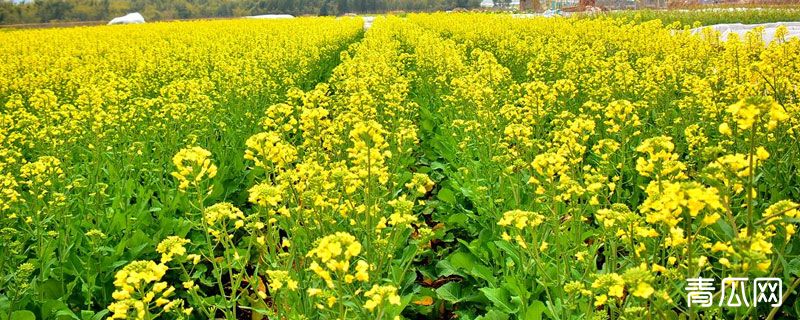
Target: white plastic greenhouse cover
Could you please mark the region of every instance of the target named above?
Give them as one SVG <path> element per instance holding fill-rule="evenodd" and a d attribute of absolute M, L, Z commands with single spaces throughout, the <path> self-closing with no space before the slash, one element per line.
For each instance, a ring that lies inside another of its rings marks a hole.
<path fill-rule="evenodd" d="M 287 14 L 267 14 L 265 15 L 247 16 L 244 18 L 253 19 L 289 19 L 294 18 L 294 16 Z"/>
<path fill-rule="evenodd" d="M 365 30 L 370 29 L 375 19 L 375 17 L 373 16 L 363 16 L 362 18 L 364 23 L 363 28 Z"/>
<path fill-rule="evenodd" d="M 113 18 L 108 24 L 109 25 L 120 24 L 138 24 L 145 23 L 145 21 L 143 17 L 140 13 L 136 12 L 134 13 L 130 13 L 124 16 L 120 17 Z"/>
<path fill-rule="evenodd" d="M 777 22 L 775 23 L 753 24 L 743 24 L 739 23 L 731 24 L 723 24 L 713 25 L 697 28 L 690 30 L 694 34 L 698 34 L 705 28 L 711 28 L 721 33 L 720 39 L 724 41 L 727 40 L 728 36 L 733 33 L 738 34 L 739 38 L 743 40 L 746 33 L 757 27 L 763 27 L 763 41 L 768 44 L 774 40 L 776 30 L 778 26 L 783 25 L 787 26 L 788 32 L 787 38 L 800 37 L 800 22 Z"/>

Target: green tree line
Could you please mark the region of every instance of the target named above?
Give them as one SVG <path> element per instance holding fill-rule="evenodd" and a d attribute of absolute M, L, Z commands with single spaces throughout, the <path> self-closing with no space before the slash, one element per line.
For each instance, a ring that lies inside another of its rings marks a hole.
<path fill-rule="evenodd" d="M 245 16 L 264 14 L 323 15 L 340 15 L 348 13 L 372 13 L 392 11 L 418 11 L 451 10 L 457 8 L 473 8 L 479 6 L 481 0 L 44 0 L 21 4 L 14 4 L 5 0 L 0 1 L 0 24 L 40 23 L 66 21 L 103 21 L 132 12 L 140 12 L 148 21 L 160 20 Z"/>

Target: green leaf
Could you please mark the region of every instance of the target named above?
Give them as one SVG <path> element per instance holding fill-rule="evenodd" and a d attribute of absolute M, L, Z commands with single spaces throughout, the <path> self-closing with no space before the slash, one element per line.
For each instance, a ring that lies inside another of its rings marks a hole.
<path fill-rule="evenodd" d="M 430 164 L 430 168 L 433 170 L 440 170 L 444 171 L 446 169 L 446 165 L 442 164 L 441 162 L 435 161 Z"/>
<path fill-rule="evenodd" d="M 54 315 L 56 319 L 60 320 L 65 319 L 71 319 L 80 320 L 80 318 L 72 311 L 68 309 L 58 310 Z"/>
<path fill-rule="evenodd" d="M 19 310 L 11 313 L 11 315 L 10 320 L 36 320 L 36 318 L 33 312 L 26 310 Z"/>
<path fill-rule="evenodd" d="M 63 291 L 61 286 L 61 282 L 55 279 L 49 279 L 44 282 L 40 284 L 40 290 L 43 294 L 43 299 L 57 299 L 63 296 Z"/>
<path fill-rule="evenodd" d="M 422 129 L 429 132 L 433 131 L 434 126 L 433 122 L 429 119 L 423 119 L 420 123 Z"/>
<path fill-rule="evenodd" d="M 93 311 L 89 310 L 81 310 L 80 313 L 80 318 L 83 320 L 94 320 L 93 317 L 95 314 Z"/>
<path fill-rule="evenodd" d="M 493 286 L 496 282 L 496 278 L 494 276 L 494 271 L 490 268 L 481 263 L 473 264 L 471 271 L 470 269 L 470 274 L 474 276 L 482 279 L 486 281 Z"/>
<path fill-rule="evenodd" d="M 509 296 L 508 291 L 504 288 L 491 288 L 485 287 L 480 289 L 481 292 L 501 311 L 508 313 L 515 313 L 518 308 L 513 305 Z"/>
<path fill-rule="evenodd" d="M 451 263 L 454 268 L 461 269 L 470 270 L 474 264 L 479 263 L 474 256 L 466 252 L 462 251 L 457 251 L 449 256 L 447 260 Z"/>
<path fill-rule="evenodd" d="M 7 297 L 6 297 L 2 294 L 0 294 L 0 320 L 8 320 L 8 311 L 9 313 L 11 307 Z"/>
<path fill-rule="evenodd" d="M 42 309 L 41 313 L 43 318 L 48 319 L 52 318 L 59 319 L 75 319 L 79 320 L 80 318 L 72 312 L 64 302 L 57 300 L 46 300 L 42 305 Z"/>
<path fill-rule="evenodd" d="M 439 270 L 437 275 L 441 277 L 449 276 L 454 275 L 464 276 L 465 275 L 461 272 L 448 261 L 446 260 L 440 260 L 436 265 L 436 269 L 438 269 Z"/>
<path fill-rule="evenodd" d="M 456 199 L 454 191 L 448 188 L 444 188 L 438 191 L 437 198 L 440 200 L 451 205 L 453 205 L 456 203 Z"/>
<path fill-rule="evenodd" d="M 456 303 L 462 300 L 461 293 L 461 288 L 459 284 L 455 282 L 449 282 L 436 289 L 436 293 L 439 298 L 452 303 Z"/>
<path fill-rule="evenodd" d="M 484 280 L 492 284 L 495 282 L 494 274 L 493 270 L 485 265 L 473 255 L 467 252 L 461 251 L 457 251 L 449 256 L 448 259 L 454 268 L 459 270 L 463 270 L 470 275 Z"/>
<path fill-rule="evenodd" d="M 796 257 L 789 262 L 786 267 L 786 271 L 792 275 L 796 276 L 800 275 L 800 257 Z"/>
<path fill-rule="evenodd" d="M 477 318 L 475 319 L 477 320 L 505 320 L 509 319 L 509 315 L 506 313 L 496 310 L 493 309 L 489 311 L 484 315 Z"/>
<path fill-rule="evenodd" d="M 449 224 L 459 226 L 464 226 L 468 225 L 470 218 L 467 214 L 461 213 L 452 213 L 454 214 L 449 214 L 447 217 L 446 223 Z"/>
<path fill-rule="evenodd" d="M 546 308 L 545 304 L 543 302 L 536 300 L 531 303 L 525 315 L 524 320 L 542 320 L 542 314 L 545 312 Z"/>
<path fill-rule="evenodd" d="M 106 309 L 104 309 L 100 311 L 93 315 L 92 320 L 100 320 L 104 318 L 109 312 L 110 314 L 110 310 Z"/>

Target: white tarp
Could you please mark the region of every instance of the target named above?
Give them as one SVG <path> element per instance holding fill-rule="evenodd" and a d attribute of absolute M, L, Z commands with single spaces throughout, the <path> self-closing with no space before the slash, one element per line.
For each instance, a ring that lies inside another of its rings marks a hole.
<path fill-rule="evenodd" d="M 800 22 L 779 22 L 775 23 L 753 24 L 743 24 L 739 23 L 729 24 L 722 24 L 706 26 L 697 28 L 691 30 L 692 34 L 699 34 L 705 28 L 711 28 L 721 33 L 720 39 L 724 41 L 726 40 L 730 34 L 737 34 L 740 39 L 744 40 L 746 33 L 758 27 L 763 27 L 763 40 L 765 43 L 769 43 L 773 41 L 775 36 L 776 30 L 780 25 L 785 25 L 788 30 L 787 40 L 793 37 L 800 37 Z"/>
<path fill-rule="evenodd" d="M 138 24 L 145 23 L 145 21 L 143 17 L 140 13 L 136 12 L 134 13 L 130 13 L 124 16 L 120 17 L 113 18 L 108 24 L 109 25 L 120 24 Z"/>
<path fill-rule="evenodd" d="M 266 14 L 264 15 L 247 16 L 244 18 L 253 19 L 290 19 L 295 17 L 293 15 L 285 14 Z"/>
<path fill-rule="evenodd" d="M 375 17 L 373 16 L 363 16 L 362 18 L 364 23 L 363 28 L 365 30 L 370 29 L 375 19 Z"/>

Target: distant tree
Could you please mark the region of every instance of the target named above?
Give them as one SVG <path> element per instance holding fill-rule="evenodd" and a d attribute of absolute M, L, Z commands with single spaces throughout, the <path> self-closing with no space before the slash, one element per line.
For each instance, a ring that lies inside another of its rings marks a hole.
<path fill-rule="evenodd" d="M 338 0 L 338 5 L 337 5 L 339 13 L 342 14 L 349 13 L 350 11 L 348 4 L 348 0 Z"/>
<path fill-rule="evenodd" d="M 192 17 L 192 12 L 188 9 L 187 4 L 185 1 L 178 1 L 173 5 L 178 19 L 186 19 Z"/>
<path fill-rule="evenodd" d="M 14 5 L 10 3 L 6 2 L 1 2 L 0 5 L 0 24 L 9 24 L 13 23 L 12 20 L 14 17 Z"/>
<path fill-rule="evenodd" d="M 37 12 L 41 22 L 49 22 L 55 20 L 64 20 L 69 12 L 73 9 L 74 5 L 70 2 L 59 0 L 48 0 L 44 1 L 36 2 Z"/>
<path fill-rule="evenodd" d="M 147 0 L 131 0 L 130 3 L 130 9 L 133 11 L 139 12 L 144 11 L 145 8 L 147 4 Z"/>
<path fill-rule="evenodd" d="M 234 15 L 233 13 L 235 6 L 235 4 L 230 2 L 224 2 L 218 7 L 216 11 L 215 16 L 220 17 L 230 17 Z"/>
<path fill-rule="evenodd" d="M 98 2 L 92 2 L 93 6 L 91 7 L 95 8 L 94 17 L 94 19 L 105 19 L 109 17 L 110 13 L 110 0 L 101 0 Z"/>

